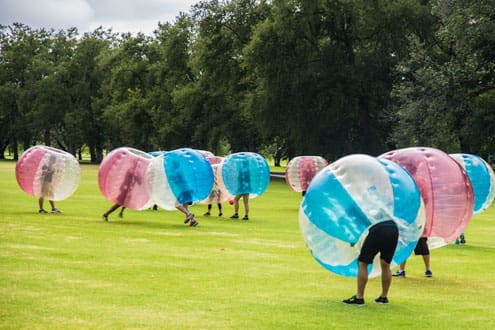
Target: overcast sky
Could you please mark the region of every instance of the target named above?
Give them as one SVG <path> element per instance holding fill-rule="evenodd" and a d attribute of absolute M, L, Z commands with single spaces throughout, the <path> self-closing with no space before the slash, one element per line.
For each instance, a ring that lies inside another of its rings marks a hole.
<path fill-rule="evenodd" d="M 15 22 L 23 23 L 34 29 L 41 28 L 66 29 L 70 27 L 77 27 L 80 34 L 91 31 L 100 26 L 111 28 L 115 32 L 142 32 L 149 35 L 158 27 L 158 22 L 174 22 L 175 18 L 181 12 L 189 13 L 192 5 L 199 2 L 199 0 L 0 0 L 0 24 L 11 25 Z"/>

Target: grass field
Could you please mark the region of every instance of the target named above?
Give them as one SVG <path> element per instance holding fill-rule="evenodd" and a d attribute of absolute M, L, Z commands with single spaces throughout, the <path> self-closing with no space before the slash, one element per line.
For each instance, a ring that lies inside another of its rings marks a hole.
<path fill-rule="evenodd" d="M 37 200 L 21 191 L 16 182 L 13 161 L 3 161 L 0 166 L 0 329 L 146 329 L 393 329 L 495 329 L 495 266 L 495 206 L 475 217 L 466 230 L 467 244 L 458 246 L 453 244 L 432 251 L 433 278 L 424 278 L 421 257 L 411 257 L 408 262 L 407 279 L 393 279 L 388 305 L 377 305 L 372 301 L 380 292 L 380 278 L 371 279 L 366 290 L 366 307 L 346 306 L 340 300 L 355 294 L 355 279 L 340 277 L 325 270 L 314 261 L 305 246 L 298 225 L 299 194 L 291 192 L 283 180 L 273 181 L 264 195 L 250 202 L 251 209 L 249 222 L 228 220 L 233 207 L 224 203 L 224 218 L 217 218 L 215 207 L 211 218 L 200 216 L 207 210 L 205 205 L 192 206 L 200 223 L 198 227 L 190 228 L 183 224 L 180 212 L 127 210 L 123 220 L 112 214 L 107 224 L 100 216 L 111 204 L 100 194 L 97 183 L 97 165 L 82 165 L 81 185 L 72 197 L 56 204 L 64 212 L 58 215 L 37 213 Z"/>

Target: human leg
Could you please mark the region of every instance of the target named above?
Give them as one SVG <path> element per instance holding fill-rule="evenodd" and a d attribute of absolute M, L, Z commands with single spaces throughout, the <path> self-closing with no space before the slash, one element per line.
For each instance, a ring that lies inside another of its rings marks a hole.
<path fill-rule="evenodd" d="M 249 194 L 245 194 L 242 196 L 244 205 L 245 212 L 245 216 L 244 216 L 243 220 L 249 220 L 248 216 L 249 214 Z"/>
<path fill-rule="evenodd" d="M 125 208 L 123 205 L 118 215 L 120 217 L 118 218 L 123 218 L 123 216 Z"/>
<path fill-rule="evenodd" d="M 428 277 L 432 277 L 432 272 L 430 268 L 430 256 L 429 254 L 421 256 L 423 257 L 423 259 L 425 267 L 425 276 Z"/>
<path fill-rule="evenodd" d="M 234 198 L 234 214 L 229 218 L 233 219 L 237 219 L 239 218 L 238 214 L 239 208 L 239 199 L 240 199 L 242 195 L 236 195 Z"/>
<path fill-rule="evenodd" d="M 382 292 L 380 296 L 385 298 L 388 296 L 388 292 L 392 281 L 392 274 L 390 268 L 390 264 L 385 261 L 386 260 L 380 259 L 381 265 L 381 276 L 382 288 Z"/>
<path fill-rule="evenodd" d="M 115 204 L 111 206 L 102 216 L 105 221 L 108 221 L 108 216 L 118 208 L 122 205 L 119 204 Z"/>
<path fill-rule="evenodd" d="M 368 264 L 360 261 L 358 263 L 358 268 L 357 287 L 357 291 L 356 298 L 363 299 L 364 299 L 364 295 L 365 289 L 368 279 Z"/>
<path fill-rule="evenodd" d="M 49 202 L 51 206 L 51 212 L 54 213 L 60 213 L 62 212 L 55 207 L 55 202 L 53 200 L 49 200 Z"/>
<path fill-rule="evenodd" d="M 209 216 L 211 215 L 210 210 L 211 212 L 212 205 L 210 202 L 207 206 L 207 212 L 203 215 L 205 216 Z"/>
<path fill-rule="evenodd" d="M 392 274 L 392 276 L 397 277 L 405 277 L 406 275 L 405 269 L 406 263 L 407 260 L 400 264 L 399 268 L 396 272 Z"/>
<path fill-rule="evenodd" d="M 48 213 L 44 210 L 43 206 L 44 202 L 44 198 L 42 197 L 41 196 L 38 200 L 39 209 L 39 213 Z"/>
<path fill-rule="evenodd" d="M 187 204 L 180 204 L 176 205 L 176 207 L 178 210 L 185 214 L 186 218 L 185 217 L 184 223 L 187 224 L 189 223 L 190 226 L 196 226 L 198 223 L 196 219 L 194 219 L 194 214 L 188 210 Z"/>

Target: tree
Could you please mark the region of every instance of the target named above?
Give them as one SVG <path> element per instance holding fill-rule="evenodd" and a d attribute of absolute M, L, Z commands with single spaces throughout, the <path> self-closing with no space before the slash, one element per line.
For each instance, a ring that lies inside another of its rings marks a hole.
<path fill-rule="evenodd" d="M 438 23 L 433 40 L 423 40 L 415 35 L 410 38 L 410 58 L 404 60 L 398 67 L 398 74 L 402 80 L 394 87 L 395 107 L 397 114 L 397 122 L 393 137 L 398 145 L 420 144 L 433 146 L 449 152 L 461 152 L 478 153 L 486 157 L 494 154 L 495 150 L 491 142 L 494 138 L 494 123 L 490 108 L 494 103 L 495 64 L 493 51 L 495 40 L 493 36 L 495 4 L 490 0 L 474 1 L 433 1 L 433 13 Z"/>
<path fill-rule="evenodd" d="M 133 147 L 143 150 L 151 150 L 151 137 L 154 133 L 153 125 L 147 98 L 147 94 L 151 89 L 149 74 L 151 54 L 150 38 L 140 34 L 134 37 L 129 34 L 125 34 L 117 47 L 110 50 L 103 60 L 103 70 L 107 73 L 102 82 L 101 89 L 103 102 L 99 105 L 104 105 L 103 114 L 105 125 L 105 131 L 108 138 L 107 147 L 112 148 L 124 145 Z"/>
<path fill-rule="evenodd" d="M 105 142 L 103 115 L 103 108 L 101 96 L 104 79 L 107 73 L 104 66 L 99 62 L 115 43 L 116 35 L 110 30 L 104 30 L 99 28 L 90 33 L 85 33 L 78 43 L 72 60 L 68 69 L 71 83 L 71 95 L 73 107 L 67 113 L 65 118 L 67 126 L 71 128 L 71 137 L 78 141 L 83 141 L 89 147 L 91 162 L 98 163 L 103 159 L 103 153 Z"/>
<path fill-rule="evenodd" d="M 393 81 L 392 69 L 406 50 L 407 44 L 401 41 L 411 31 L 422 33 L 424 26 L 418 22 L 425 17 L 427 8 L 416 1 L 315 1 L 293 0 L 289 1 L 273 1 L 271 14 L 263 23 L 258 25 L 249 45 L 245 50 L 246 64 L 251 73 L 252 91 L 249 96 L 249 103 L 263 125 L 263 134 L 270 140 L 277 136 L 287 141 L 289 157 L 307 154 L 318 154 L 330 159 L 346 154 L 360 152 L 373 154 L 384 150 L 389 132 L 390 118 L 384 115 Z"/>
<path fill-rule="evenodd" d="M 45 30 L 35 31 L 20 23 L 15 23 L 10 27 L 0 26 L 0 88 L 1 118 L 6 125 L 6 130 L 2 134 L 2 147 L 5 151 L 5 141 L 12 145 L 14 152 L 14 159 L 18 159 L 18 142 L 22 142 L 24 148 L 30 147 L 39 137 L 39 132 L 33 123 L 34 111 L 34 103 L 37 92 L 36 88 L 37 82 L 47 73 L 35 61 L 36 57 L 47 51 L 46 42 L 48 38 L 48 34 Z"/>
<path fill-rule="evenodd" d="M 243 49 L 250 39 L 254 27 L 264 19 L 267 11 L 265 2 L 250 0 L 236 0 L 227 2 L 212 1 L 208 2 L 202 2 L 193 7 L 192 17 L 196 19 L 197 34 L 192 45 L 191 65 L 195 77 L 195 81 L 175 92 L 174 104 L 189 117 L 196 119 L 192 142 L 200 147 L 217 151 L 222 141 L 227 140 L 234 151 L 245 150 L 255 151 L 261 143 L 257 120 L 249 109 L 244 106 L 246 93 L 249 87 L 246 82 L 246 69 L 243 65 Z"/>

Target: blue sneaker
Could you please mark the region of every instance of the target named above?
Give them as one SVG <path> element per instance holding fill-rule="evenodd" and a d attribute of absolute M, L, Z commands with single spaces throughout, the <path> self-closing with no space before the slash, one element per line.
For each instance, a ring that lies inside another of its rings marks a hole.
<path fill-rule="evenodd" d="M 431 270 L 427 270 L 426 272 L 425 270 L 425 276 L 428 277 L 432 277 L 432 271 Z"/>

